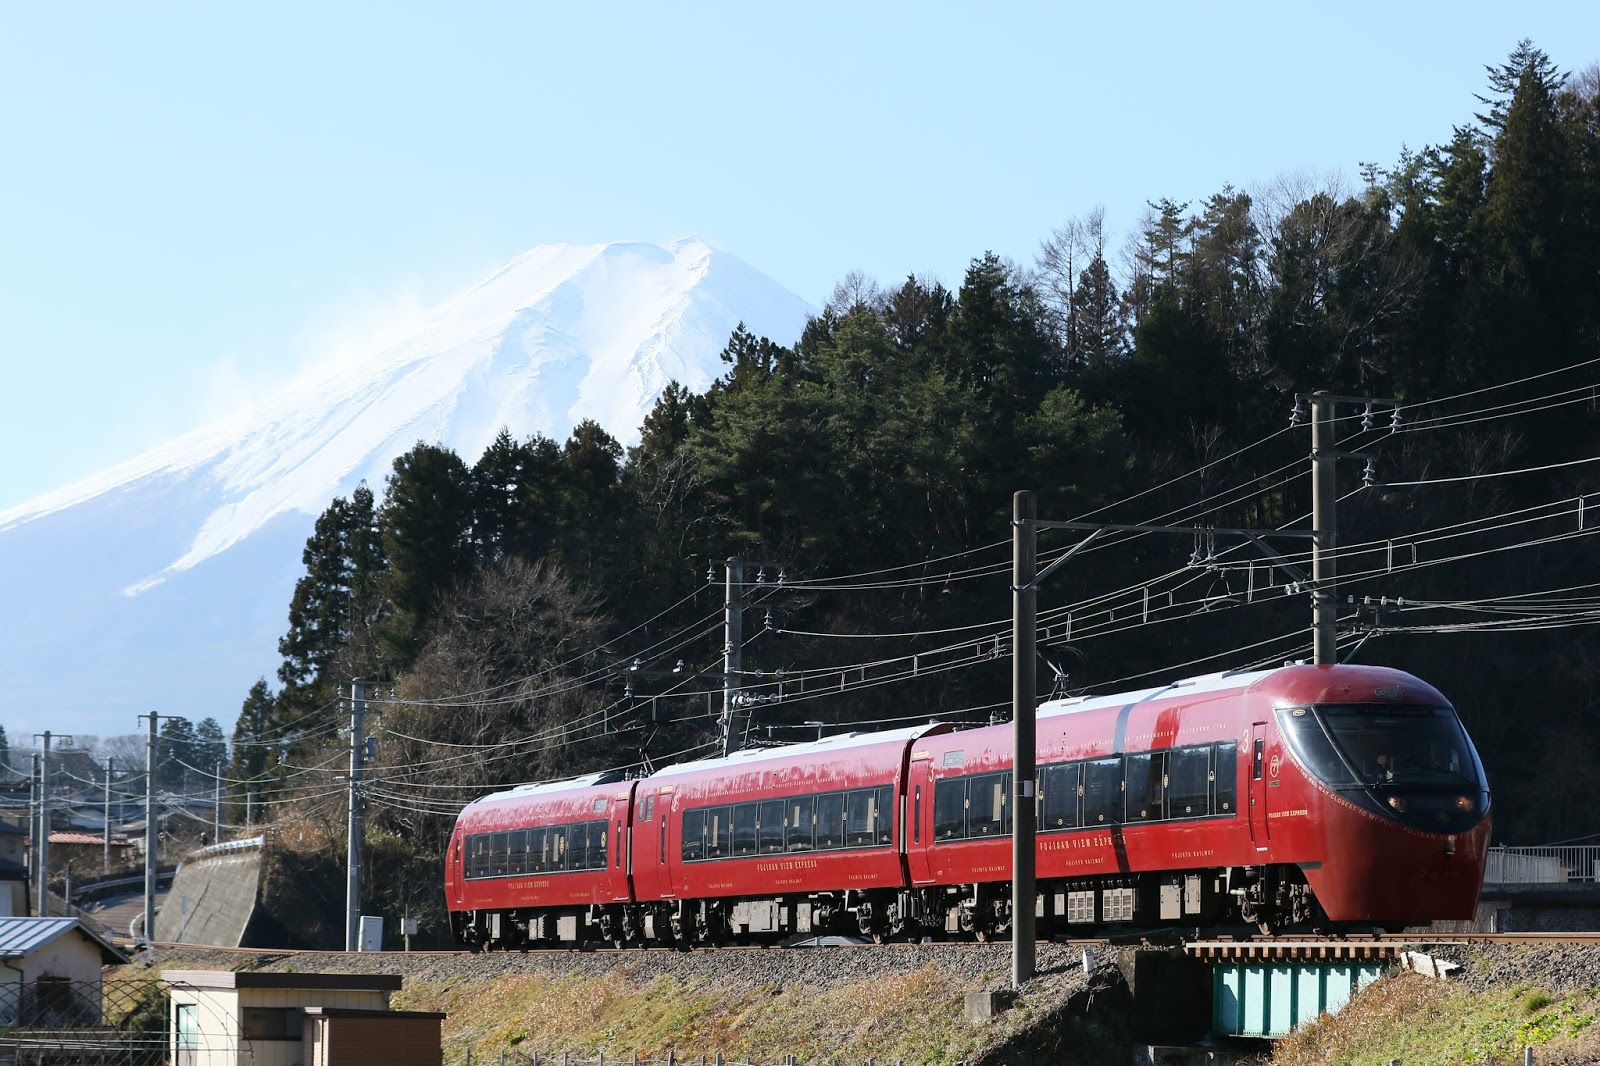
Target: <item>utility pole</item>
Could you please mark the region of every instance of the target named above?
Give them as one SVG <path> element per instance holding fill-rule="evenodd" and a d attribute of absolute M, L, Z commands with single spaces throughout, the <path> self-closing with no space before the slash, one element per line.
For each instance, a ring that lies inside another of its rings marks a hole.
<path fill-rule="evenodd" d="M 1313 590 L 1313 662 L 1317 665 L 1329 665 L 1337 661 L 1337 601 L 1336 588 L 1337 505 L 1334 397 L 1323 390 L 1311 395 L 1312 422 L 1313 504 L 1312 578 Z"/>
<path fill-rule="evenodd" d="M 246 830 L 254 828 L 254 815 L 255 791 L 247 791 L 246 798 Z"/>
<path fill-rule="evenodd" d="M 148 719 L 146 800 L 144 922 L 144 934 L 146 946 L 154 947 L 155 896 L 157 884 L 156 867 L 156 856 L 158 837 L 158 814 L 156 808 L 157 782 L 157 755 L 158 743 L 157 730 L 158 714 L 153 711 L 141 717 Z"/>
<path fill-rule="evenodd" d="M 49 764 L 50 746 L 53 738 L 62 739 L 70 746 L 71 736 L 53 734 L 48 730 L 40 734 L 35 734 L 36 739 L 43 739 L 40 760 L 40 817 L 41 829 L 38 840 L 39 884 L 38 888 L 39 916 L 49 917 L 48 899 L 49 891 L 48 887 L 49 869 L 48 847 L 51 824 L 49 786 Z"/>
<path fill-rule="evenodd" d="M 1013 724 L 1014 732 L 1013 783 L 1012 895 L 1013 987 L 1019 989 L 1035 975 L 1036 823 L 1035 785 L 1036 767 L 1036 690 L 1037 553 L 1036 500 L 1033 491 L 1021 490 L 1013 495 Z"/>
<path fill-rule="evenodd" d="M 1322 390 L 1308 395 L 1298 394 L 1290 425 L 1299 425 L 1305 400 L 1310 402 L 1312 421 L 1312 542 L 1313 662 L 1320 666 L 1337 662 L 1337 459 L 1366 459 L 1364 486 L 1375 486 L 1375 458 L 1369 453 L 1339 451 L 1336 446 L 1336 409 L 1339 404 L 1365 405 L 1360 427 L 1365 431 L 1373 428 L 1374 407 L 1381 406 L 1392 409 L 1391 434 L 1401 426 L 1400 403 L 1392 399 L 1340 396 Z"/>
<path fill-rule="evenodd" d="M 1012 524 L 1014 549 L 1012 646 L 1013 666 L 1014 781 L 1012 918 L 1013 940 L 1013 984 L 1018 987 L 1034 975 L 1036 887 L 1036 699 L 1037 589 L 1044 580 L 1108 531 L 1194 535 L 1192 527 L 1038 520 L 1034 493 L 1025 490 L 1015 493 Z M 1309 531 L 1230 529 L 1212 528 L 1209 533 L 1235 535 L 1251 543 L 1303 582 L 1307 576 L 1271 551 L 1264 538 L 1310 539 L 1315 535 Z M 1088 531 L 1088 535 L 1041 569 L 1037 568 L 1037 534 L 1040 529 L 1071 529 Z"/>
<path fill-rule="evenodd" d="M 722 726 L 723 732 L 723 756 L 730 755 L 742 745 L 736 722 L 736 713 L 742 674 L 743 561 L 731 556 L 726 562 L 725 629 L 724 678 Z"/>
<path fill-rule="evenodd" d="M 30 831 L 29 836 L 31 847 L 30 875 L 38 882 L 40 867 L 40 791 L 39 787 L 40 773 L 40 755 L 36 752 L 31 755 L 30 778 Z M 44 917 L 49 915 L 42 914 L 38 916 Z"/>
<path fill-rule="evenodd" d="M 362 849 L 362 805 L 361 784 L 364 750 L 364 717 L 366 701 L 365 681 L 358 678 L 351 681 L 351 705 L 350 764 L 348 780 L 348 804 L 347 907 L 346 951 L 353 952 L 359 949 L 360 901 L 360 869 Z"/>
<path fill-rule="evenodd" d="M 220 818 L 222 783 L 221 771 L 223 766 L 219 761 L 214 764 L 215 769 L 214 786 L 214 812 L 212 844 L 221 843 L 220 836 Z"/>
<path fill-rule="evenodd" d="M 111 783 L 113 771 L 113 757 L 107 757 L 105 767 L 104 802 L 104 840 L 103 875 L 109 874 L 110 858 L 111 826 Z"/>

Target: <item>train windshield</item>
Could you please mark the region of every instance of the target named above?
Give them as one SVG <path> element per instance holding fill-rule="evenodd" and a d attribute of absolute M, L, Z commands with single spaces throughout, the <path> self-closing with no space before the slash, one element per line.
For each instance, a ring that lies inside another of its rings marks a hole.
<path fill-rule="evenodd" d="M 1454 712 L 1448 707 L 1353 704 L 1284 708 L 1278 711 L 1279 728 L 1303 768 L 1329 785 L 1366 804 L 1403 821 L 1439 831 L 1458 832 L 1486 813 L 1489 799 L 1481 762 Z"/>
<path fill-rule="evenodd" d="M 1316 709 L 1347 768 L 1368 788 L 1430 786 L 1452 789 L 1477 788 L 1483 779 L 1477 758 L 1452 709 L 1441 707 L 1378 707 L 1370 705 L 1323 705 Z"/>

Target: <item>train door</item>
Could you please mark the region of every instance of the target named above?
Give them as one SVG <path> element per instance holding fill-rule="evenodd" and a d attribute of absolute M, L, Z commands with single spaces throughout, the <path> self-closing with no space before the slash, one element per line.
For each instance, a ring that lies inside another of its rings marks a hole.
<path fill-rule="evenodd" d="M 678 810 L 676 791 L 669 788 L 658 793 L 655 813 L 659 821 L 659 833 L 657 839 L 657 858 L 660 881 L 660 893 L 665 899 L 677 896 L 679 879 L 676 875 L 682 854 L 674 854 L 671 830 L 674 824 L 681 825 L 682 815 Z"/>
<path fill-rule="evenodd" d="M 906 780 L 903 796 L 905 815 L 902 824 L 901 845 L 907 860 L 907 872 L 911 883 L 919 885 L 931 883 L 934 876 L 931 868 L 929 848 L 930 824 L 929 812 L 932 804 L 932 778 L 929 772 L 930 763 L 926 758 L 912 761 Z"/>
<path fill-rule="evenodd" d="M 1248 816 L 1251 838 L 1257 850 L 1265 850 L 1269 843 L 1268 791 L 1265 772 L 1266 756 L 1266 722 L 1257 722 L 1252 725 L 1247 767 Z"/>
<path fill-rule="evenodd" d="M 451 858 L 447 866 L 449 874 L 451 902 L 460 908 L 464 903 L 463 834 L 458 830 L 452 834 L 450 845 Z"/>

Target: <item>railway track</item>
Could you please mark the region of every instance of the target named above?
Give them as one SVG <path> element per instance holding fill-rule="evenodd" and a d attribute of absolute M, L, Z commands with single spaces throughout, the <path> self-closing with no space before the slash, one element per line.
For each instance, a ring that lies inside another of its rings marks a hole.
<path fill-rule="evenodd" d="M 1376 934 L 1350 934 L 1333 936 L 1155 937 L 1151 935 L 1060 939 L 1050 941 L 1061 946 L 1095 949 L 1137 947 L 1179 949 L 1201 957 L 1278 958 L 1376 957 L 1436 947 L 1486 945 L 1583 946 L 1600 948 L 1600 931 L 1568 931 L 1560 932 Z M 248 957 L 299 956 L 341 956 L 349 954 L 341 950 L 210 946 L 157 942 L 157 951 L 209 951 Z M 691 953 L 850 950 L 876 950 L 885 946 L 832 937 L 827 944 L 696 946 Z M 632 955 L 644 951 L 658 953 L 676 950 L 667 948 L 568 947 L 532 948 L 528 954 L 577 953 L 603 955 Z M 381 954 L 417 957 L 470 957 L 478 953 L 462 949 L 430 949 L 406 951 L 386 951 Z M 1007 942 L 938 941 L 940 947 L 959 950 L 1004 947 Z M 131 947 L 131 942 L 122 940 L 120 946 Z"/>

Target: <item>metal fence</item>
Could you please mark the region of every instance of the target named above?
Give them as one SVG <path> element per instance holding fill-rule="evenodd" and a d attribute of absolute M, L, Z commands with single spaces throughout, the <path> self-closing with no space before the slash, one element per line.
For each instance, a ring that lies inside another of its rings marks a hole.
<path fill-rule="evenodd" d="M 0 1066 L 160 1066 L 168 1057 L 165 997 L 157 980 L 145 978 L 77 982 L 45 977 L 28 983 L 0 984 Z"/>
<path fill-rule="evenodd" d="M 1600 845 L 1553 845 L 1549 846 L 1515 847 L 1493 846 L 1488 849 L 1485 883 L 1503 885 L 1523 884 L 1600 883 Z"/>

